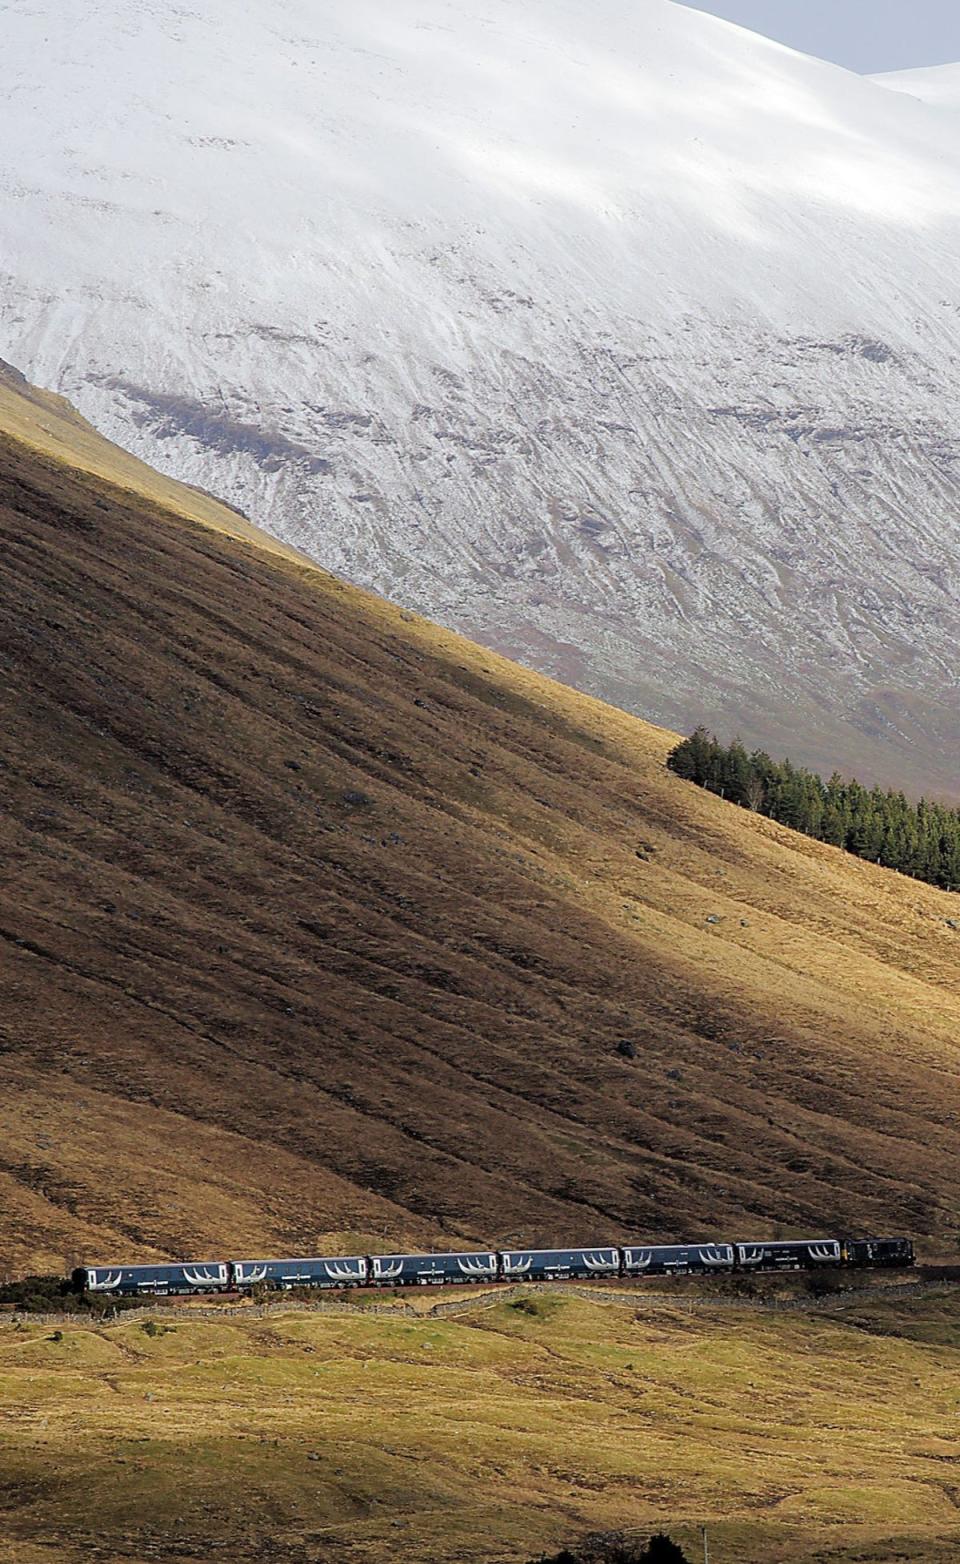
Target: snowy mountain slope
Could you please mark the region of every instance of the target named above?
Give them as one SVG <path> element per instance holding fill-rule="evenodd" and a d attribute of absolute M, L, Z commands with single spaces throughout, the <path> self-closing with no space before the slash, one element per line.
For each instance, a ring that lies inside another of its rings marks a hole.
<path fill-rule="evenodd" d="M 908 94 L 924 102 L 941 108 L 960 109 L 960 63 L 943 66 L 874 75 L 871 80 L 878 84 L 899 92 Z"/>
<path fill-rule="evenodd" d="M 10 0 L 0 16 L 6 91 L 0 126 L 0 354 L 71 398 L 108 434 L 178 476 L 216 491 L 329 566 L 590 690 L 681 728 L 701 718 L 812 762 L 953 792 L 960 727 L 955 668 L 960 626 L 960 388 L 960 140 L 954 120 L 931 106 L 663 0 L 255 0 L 238 9 L 224 0 Z"/>

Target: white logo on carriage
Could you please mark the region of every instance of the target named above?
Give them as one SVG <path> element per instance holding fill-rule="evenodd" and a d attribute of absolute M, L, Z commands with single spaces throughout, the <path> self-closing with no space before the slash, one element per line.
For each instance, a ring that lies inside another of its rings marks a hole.
<path fill-rule="evenodd" d="M 398 1260 L 391 1262 L 374 1258 L 373 1265 L 373 1274 L 377 1280 L 391 1280 L 401 1276 L 403 1269 L 403 1260 Z"/>
<path fill-rule="evenodd" d="M 457 1259 L 458 1268 L 463 1274 L 473 1276 L 488 1276 L 496 1273 L 496 1258 L 494 1254 L 480 1259 Z"/>

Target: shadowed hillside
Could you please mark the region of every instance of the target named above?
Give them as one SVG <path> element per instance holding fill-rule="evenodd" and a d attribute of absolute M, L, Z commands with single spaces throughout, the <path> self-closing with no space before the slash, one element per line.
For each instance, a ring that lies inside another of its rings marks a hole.
<path fill-rule="evenodd" d="M 860 863 L 702 793 L 665 771 L 672 736 L 564 689 L 298 563 L 185 518 L 5 436 L 0 451 L 0 696 L 4 737 L 0 775 L 0 1263 L 10 1272 L 100 1258 L 310 1249 L 322 1243 L 547 1240 L 853 1226 L 930 1234 L 939 1249 L 956 1226 L 960 973 L 960 899 Z M 212 525 L 255 531 L 206 500 Z"/>

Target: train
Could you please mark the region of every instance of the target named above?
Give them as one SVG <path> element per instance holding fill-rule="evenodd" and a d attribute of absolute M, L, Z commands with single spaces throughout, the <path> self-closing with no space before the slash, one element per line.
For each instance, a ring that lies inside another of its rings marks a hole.
<path fill-rule="evenodd" d="M 138 1265 L 123 1264 L 80 1266 L 72 1274 L 76 1290 L 100 1295 L 153 1297 L 307 1289 L 328 1290 L 538 1282 L 564 1282 L 608 1279 L 635 1280 L 657 1276 L 906 1267 L 915 1264 L 914 1244 L 909 1238 L 827 1238 L 798 1240 L 769 1240 L 662 1245 L 642 1243 L 549 1249 L 496 1250 L 194 1262 Z"/>

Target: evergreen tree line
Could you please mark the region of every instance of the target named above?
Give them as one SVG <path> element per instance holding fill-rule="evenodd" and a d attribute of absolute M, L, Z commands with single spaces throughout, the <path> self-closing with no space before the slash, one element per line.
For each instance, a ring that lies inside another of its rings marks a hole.
<path fill-rule="evenodd" d="M 702 726 L 672 750 L 667 764 L 675 773 L 735 803 L 851 853 L 948 890 L 960 890 L 960 811 L 923 799 L 912 805 L 902 792 L 868 789 L 835 773 L 826 784 L 821 777 L 786 760 L 777 763 L 761 750 L 749 754 L 738 739 L 725 748 Z"/>

